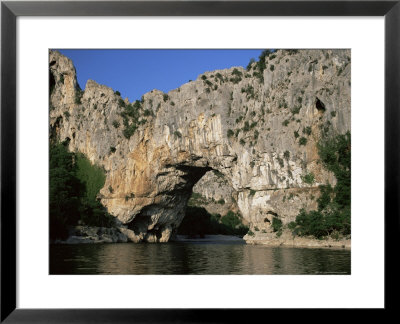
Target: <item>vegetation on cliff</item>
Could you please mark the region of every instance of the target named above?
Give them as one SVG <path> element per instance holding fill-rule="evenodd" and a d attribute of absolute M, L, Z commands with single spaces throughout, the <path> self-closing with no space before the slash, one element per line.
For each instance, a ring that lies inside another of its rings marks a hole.
<path fill-rule="evenodd" d="M 50 211 L 50 239 L 65 239 L 68 235 L 68 227 L 82 223 L 93 226 L 111 226 L 115 219 L 107 213 L 105 208 L 96 198 L 99 191 L 104 185 L 105 177 L 103 170 L 97 166 L 93 166 L 82 154 L 77 154 L 69 152 L 66 146 L 67 142 L 50 145 L 50 184 L 49 189 Z"/>
<path fill-rule="evenodd" d="M 329 184 L 320 187 L 321 194 L 318 200 L 318 209 L 308 212 L 302 209 L 296 218 L 296 221 L 289 224 L 289 228 L 296 234 L 301 236 L 310 235 L 319 238 L 331 235 L 338 237 L 341 235 L 349 235 L 351 232 L 351 223 L 350 219 L 351 205 L 351 140 L 350 131 L 343 135 L 338 135 L 332 138 L 323 140 L 318 144 L 319 154 L 322 162 L 329 171 L 333 172 L 338 182 L 333 189 Z"/>
<path fill-rule="evenodd" d="M 238 215 L 231 211 L 229 211 L 226 215 L 222 216 L 218 214 L 209 214 L 206 209 L 202 207 L 188 206 L 186 210 L 185 216 L 178 230 L 178 234 L 183 235 L 187 235 L 190 237 L 194 237 L 198 236 L 203 237 L 207 234 L 214 234 L 235 235 L 243 237 L 248 232 L 248 228 L 242 224 L 241 220 Z"/>

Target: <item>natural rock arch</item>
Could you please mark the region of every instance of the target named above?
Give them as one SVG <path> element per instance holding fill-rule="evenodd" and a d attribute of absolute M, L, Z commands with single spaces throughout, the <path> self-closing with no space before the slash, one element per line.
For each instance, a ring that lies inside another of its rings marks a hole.
<path fill-rule="evenodd" d="M 75 69 L 71 61 L 57 52 L 50 52 L 50 72 L 55 83 L 50 99 L 50 113 L 51 139 L 63 141 L 68 137 L 70 151 L 85 153 L 90 161 L 104 168 L 107 180 L 99 195 L 102 204 L 119 220 L 122 231 L 128 233 L 132 241 L 164 242 L 168 240 L 183 218 L 183 212 L 194 184 L 208 171 L 215 170 L 223 174 L 237 194 L 237 206 L 252 228 L 268 229 L 268 223 L 263 221 L 267 212 L 272 211 L 281 217 L 284 224 L 293 220 L 301 207 L 314 208 L 317 200 L 308 197 L 318 195 L 318 186 L 327 182 L 334 183 L 334 176 L 318 163 L 317 143 L 321 129 L 329 125 L 337 133 L 344 133 L 350 129 L 350 53 L 346 50 L 305 50 L 294 52 L 279 50 L 274 55 L 274 69 L 264 69 L 262 78 L 257 77 L 255 64 L 250 72 L 240 67 L 204 73 L 196 79 L 166 94 L 157 90 L 144 94 L 143 99 L 132 104 L 110 88 L 89 80 L 83 92 L 78 88 Z M 323 98 L 329 94 L 329 101 L 324 100 L 324 114 L 318 113 L 316 97 Z M 139 114 L 135 119 L 127 118 L 127 108 L 135 105 Z M 302 181 L 306 173 L 313 173 L 315 181 L 311 184 Z M 310 59 L 316 62 L 312 68 L 323 70 L 320 74 L 308 72 Z M 333 67 L 324 70 L 323 66 Z M 340 66 L 341 74 L 336 73 Z M 285 199 L 290 196 L 290 203 Z"/>

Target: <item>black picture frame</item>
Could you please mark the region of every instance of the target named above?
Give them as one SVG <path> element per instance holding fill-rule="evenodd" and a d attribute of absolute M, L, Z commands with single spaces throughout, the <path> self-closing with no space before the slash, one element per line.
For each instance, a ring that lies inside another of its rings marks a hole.
<path fill-rule="evenodd" d="M 392 258 L 397 259 L 398 252 L 394 251 L 391 257 L 388 251 L 398 245 L 394 239 L 399 237 L 400 196 L 399 191 L 399 162 L 400 148 L 399 144 L 400 70 L 400 0 L 393 1 L 130 1 L 126 2 L 110 1 L 95 2 L 25 1 L 5 1 L 1 3 L 1 322 L 10 323 L 114 323 L 172 322 L 181 323 L 220 322 L 235 322 L 266 315 L 263 310 L 193 309 L 22 309 L 16 308 L 16 185 L 16 41 L 16 19 L 20 16 L 384 16 L 385 20 L 385 251 L 385 310 L 396 308 L 395 299 L 389 297 L 397 285 L 398 279 Z"/>

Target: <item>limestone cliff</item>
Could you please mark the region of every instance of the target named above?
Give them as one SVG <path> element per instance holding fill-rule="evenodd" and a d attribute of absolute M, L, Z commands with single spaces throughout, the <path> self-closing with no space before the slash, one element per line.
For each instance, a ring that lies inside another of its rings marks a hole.
<path fill-rule="evenodd" d="M 132 241 L 167 242 L 183 219 L 185 207 L 195 184 L 209 171 L 215 171 L 222 178 L 232 206 L 236 206 L 252 229 L 270 233 L 272 217 L 280 218 L 284 225 L 294 220 L 300 208 L 315 209 L 320 184 L 335 183 L 335 177 L 323 168 L 318 155 L 317 144 L 323 132 L 342 134 L 350 129 L 350 50 L 279 50 L 266 58 L 266 66 L 262 75 L 258 75 L 254 64 L 248 71 L 240 67 L 204 73 L 194 80 L 166 94 L 157 90 L 144 94 L 141 101 L 134 103 L 124 100 L 110 88 L 89 80 L 83 92 L 77 85 L 75 69 L 71 61 L 56 51 L 50 51 L 50 136 L 61 141 L 69 140 L 69 150 L 83 153 L 94 163 L 103 167 L 106 173 L 106 182 L 100 193 L 101 203 L 126 227 Z M 210 184 L 215 182 L 210 174 L 197 185 L 196 190 L 216 200 L 223 198 Z"/>

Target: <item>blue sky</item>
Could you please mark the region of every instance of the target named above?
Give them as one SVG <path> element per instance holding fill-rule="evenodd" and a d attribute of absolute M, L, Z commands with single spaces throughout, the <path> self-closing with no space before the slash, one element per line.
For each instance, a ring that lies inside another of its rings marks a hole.
<path fill-rule="evenodd" d="M 166 92 L 176 88 L 189 81 L 193 80 L 206 71 L 228 68 L 234 66 L 241 66 L 246 67 L 250 59 L 254 57 L 257 61 L 262 50 L 161 50 L 83 50 L 59 49 L 60 52 L 72 60 L 76 68 L 78 81 L 83 90 L 88 79 L 90 79 L 119 91 L 123 98 L 128 97 L 130 101 L 138 100 L 146 92 L 156 89 Z"/>

